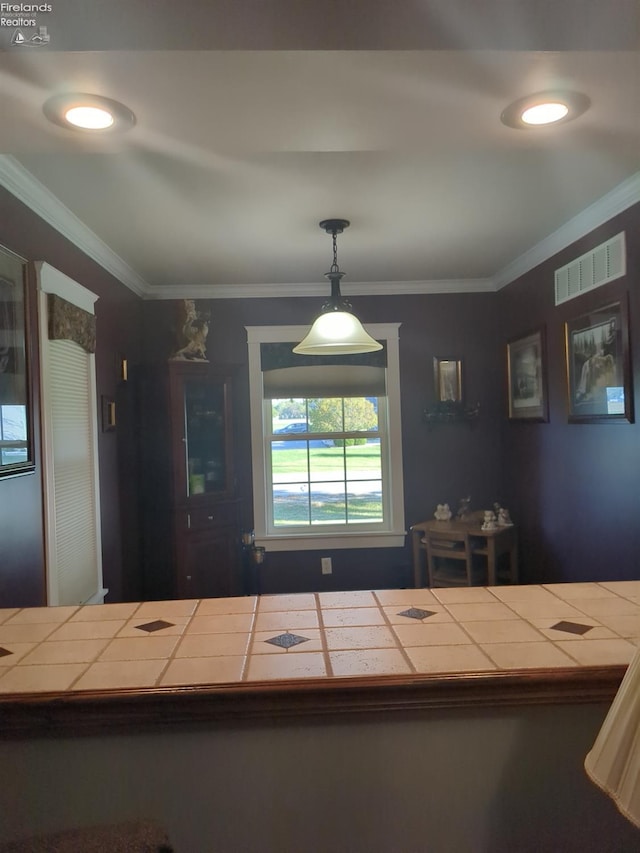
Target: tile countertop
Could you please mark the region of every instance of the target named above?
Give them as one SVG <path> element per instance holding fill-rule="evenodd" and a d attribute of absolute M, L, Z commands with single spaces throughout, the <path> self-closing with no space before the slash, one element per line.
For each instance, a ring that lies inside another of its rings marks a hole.
<path fill-rule="evenodd" d="M 0 610 L 0 732 L 6 736 L 31 732 L 51 733 L 102 728 L 108 721 L 121 726 L 165 718 L 191 720 L 286 714 L 317 714 L 326 711 L 456 706 L 470 703 L 610 700 L 640 640 L 640 581 L 314 593 L 250 597 Z"/>

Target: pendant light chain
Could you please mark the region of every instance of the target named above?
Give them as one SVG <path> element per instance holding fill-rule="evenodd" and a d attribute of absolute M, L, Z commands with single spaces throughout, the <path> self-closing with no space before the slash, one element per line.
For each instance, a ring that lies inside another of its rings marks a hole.
<path fill-rule="evenodd" d="M 337 260 L 337 231 L 335 228 L 332 232 L 333 244 L 333 263 L 330 271 L 333 273 L 339 272 L 339 268 Z"/>

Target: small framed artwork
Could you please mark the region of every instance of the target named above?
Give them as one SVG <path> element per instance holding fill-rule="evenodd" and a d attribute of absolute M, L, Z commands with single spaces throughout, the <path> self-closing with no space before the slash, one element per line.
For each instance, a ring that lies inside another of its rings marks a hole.
<path fill-rule="evenodd" d="M 439 358 L 433 358 L 434 370 L 434 378 L 436 394 L 436 398 L 438 402 L 462 402 L 462 360 Z"/>
<path fill-rule="evenodd" d="M 605 305 L 566 323 L 565 328 L 569 422 L 634 421 L 631 393 L 628 321 L 626 300 Z"/>
<path fill-rule="evenodd" d="M 116 427 L 116 404 L 114 400 L 104 396 L 102 396 L 102 432 L 108 432 L 115 431 Z"/>
<path fill-rule="evenodd" d="M 508 418 L 513 421 L 548 422 L 547 384 L 546 379 L 546 341 L 544 327 L 524 336 L 510 340 L 507 344 L 508 404 Z"/>

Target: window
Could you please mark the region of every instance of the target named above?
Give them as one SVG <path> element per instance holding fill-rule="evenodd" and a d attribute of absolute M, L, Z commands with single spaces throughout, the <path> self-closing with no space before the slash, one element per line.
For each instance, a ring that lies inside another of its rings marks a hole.
<path fill-rule="evenodd" d="M 305 335 L 305 327 L 248 327 L 255 532 L 256 542 L 272 550 L 366 547 L 401 547 L 404 543 L 404 524 L 397 324 L 369 325 L 368 332 L 385 344 L 382 352 L 355 356 L 317 358 L 292 354 L 292 346 Z"/>

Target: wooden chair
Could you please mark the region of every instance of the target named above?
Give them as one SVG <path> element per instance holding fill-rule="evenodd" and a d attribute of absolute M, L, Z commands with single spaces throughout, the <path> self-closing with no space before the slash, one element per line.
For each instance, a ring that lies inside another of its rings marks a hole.
<path fill-rule="evenodd" d="M 456 586 L 465 585 L 470 586 L 487 584 L 486 560 L 484 562 L 484 570 L 479 574 L 473 559 L 481 554 L 473 546 L 472 539 L 467 532 L 459 531 L 443 531 L 434 532 L 425 531 L 422 541 L 426 550 L 429 587 Z"/>

